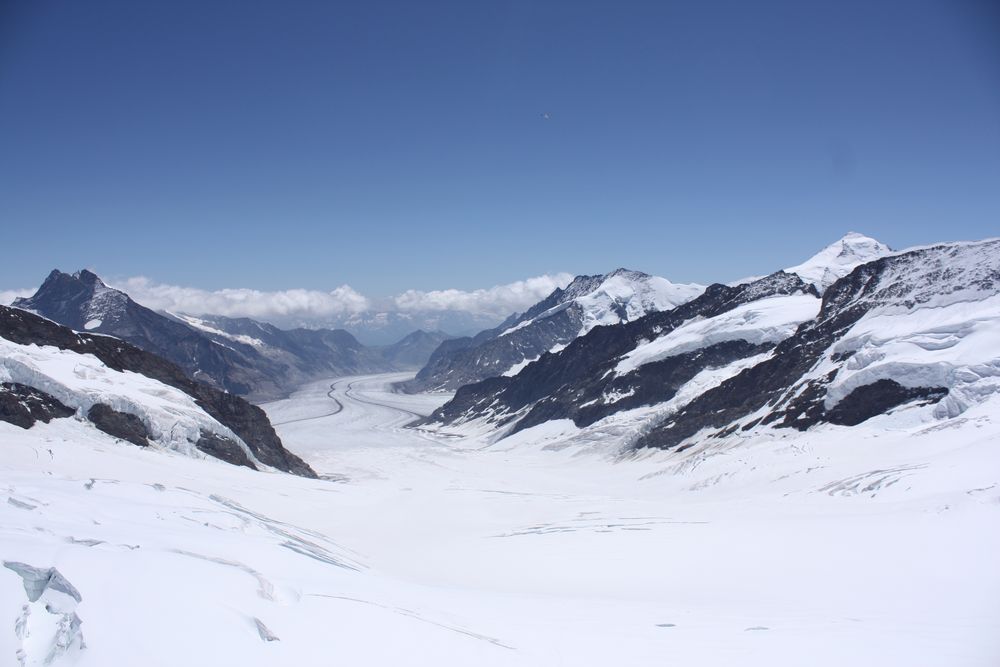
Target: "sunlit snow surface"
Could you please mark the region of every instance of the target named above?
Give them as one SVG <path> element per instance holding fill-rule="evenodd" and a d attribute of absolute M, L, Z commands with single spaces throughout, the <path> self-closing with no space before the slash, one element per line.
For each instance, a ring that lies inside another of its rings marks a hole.
<path fill-rule="evenodd" d="M 124 445 L 72 418 L 25 430 L 0 422 L 0 560 L 56 569 L 82 597 L 75 609 L 86 648 L 73 644 L 51 663 L 106 667 L 117 665 L 861 665 L 994 666 L 1000 662 L 1000 570 L 995 563 L 1000 547 L 1000 402 L 992 395 L 949 421 L 934 417 L 932 406 L 904 410 L 849 428 L 827 426 L 805 434 L 789 431 L 694 448 L 680 455 L 658 452 L 617 460 L 612 438 L 587 439 L 569 422 L 552 422 L 495 443 L 403 429 L 413 414 L 426 414 L 447 397 L 397 395 L 388 388 L 399 375 L 330 380 L 266 407 L 285 443 L 329 479 L 309 480 Z M 0 664 L 43 663 L 57 631 L 32 608 L 26 638 L 15 633 L 29 601 L 20 575 L 0 567 Z"/>

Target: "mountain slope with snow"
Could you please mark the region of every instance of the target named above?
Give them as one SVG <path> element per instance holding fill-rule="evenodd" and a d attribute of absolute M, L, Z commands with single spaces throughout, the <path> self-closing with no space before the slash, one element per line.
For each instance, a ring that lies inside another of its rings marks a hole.
<path fill-rule="evenodd" d="M 625 322 L 595 327 L 509 376 L 496 376 L 448 394 L 400 394 L 393 389 L 407 374 L 323 378 L 260 408 L 191 380 L 179 368 L 114 337 L 76 332 L 22 310 L 0 308 L 0 664 L 113 667 L 141 662 L 203 666 L 450 665 L 529 666 L 662 664 L 764 667 L 995 666 L 1000 655 L 1000 570 L 995 566 L 1000 534 L 1000 240 L 912 248 L 860 264 L 826 286 L 784 271 L 734 285 L 712 285 L 687 302 Z M 267 474 L 203 457 L 195 438 L 211 434 L 210 448 L 237 437 L 254 468 L 274 467 L 278 442 L 318 476 Z M 214 329 L 263 341 L 251 328 Z M 442 349 L 462 350 L 482 341 L 442 342 Z M 518 325 L 515 317 L 492 337 Z"/>
<path fill-rule="evenodd" d="M 195 317 L 182 314 L 162 314 L 138 304 L 123 292 L 109 287 L 96 275 L 85 270 L 70 275 L 56 270 L 52 272 L 33 296 L 16 300 L 14 305 L 39 314 L 75 330 L 113 335 L 178 364 L 192 377 L 227 391 L 256 400 L 276 398 L 317 377 L 416 368 L 425 363 L 432 349 L 444 339 L 443 335 L 431 334 L 380 348 L 365 347 L 345 330 L 303 329 L 282 330 L 272 325 L 247 318 L 231 318 L 209 315 Z"/>
<path fill-rule="evenodd" d="M 799 265 L 785 269 L 785 272 L 797 274 L 808 283 L 813 284 L 821 293 L 839 279 L 845 276 L 858 266 L 891 254 L 892 250 L 887 246 L 874 239 L 852 231 L 836 242 L 828 246 L 812 257 Z"/>
<path fill-rule="evenodd" d="M 415 414 L 425 414 L 444 397 L 392 393 L 397 376 L 333 378 L 265 407 L 286 441 L 327 479 L 274 475 L 116 443 L 103 433 L 62 418 L 25 430 L 0 421 L 0 621 L 0 663 L 33 665 L 115 667 L 135 664 L 137 655 L 156 664 L 325 667 L 333 660 L 353 665 L 538 667 L 555 665 L 681 665 L 769 667 L 995 666 L 1000 649 L 996 636 L 1000 574 L 993 561 L 1000 546 L 997 395 L 967 411 L 961 424 L 902 427 L 887 424 L 786 433 L 708 450 L 649 450 L 625 459 L 610 459 L 580 441 L 558 452 L 561 423 L 525 430 L 497 444 L 475 437 L 459 439 L 401 427 Z"/>
<path fill-rule="evenodd" d="M 406 387 L 408 391 L 453 390 L 464 385 L 493 377 L 516 374 L 518 370 L 546 353 L 560 348 L 596 327 L 631 321 L 651 312 L 671 309 L 697 296 L 705 288 L 692 284 L 676 284 L 662 278 L 626 269 L 619 269 L 606 275 L 578 276 L 564 289 L 559 289 L 520 316 L 510 318 L 495 329 L 482 332 L 475 337 L 448 341 L 435 352 L 427 364 Z"/>
<path fill-rule="evenodd" d="M 1000 241 L 941 244 L 886 255 L 845 272 L 844 254 L 824 251 L 808 262 L 807 279 L 845 273 L 818 296 L 817 286 L 795 273 L 779 272 L 767 278 L 731 286 L 713 285 L 701 296 L 673 310 L 651 314 L 630 323 L 594 330 L 557 353 L 545 355 L 512 378 L 496 378 L 462 388 L 423 425 L 453 432 L 492 431 L 497 438 L 559 420 L 573 420 L 569 433 L 585 439 L 595 432 L 621 431 L 617 447 L 683 448 L 710 439 L 742 438 L 770 428 L 808 429 L 822 423 L 852 425 L 889 412 L 906 410 L 917 420 L 952 418 L 996 392 L 1000 345 Z M 882 254 L 881 246 L 851 235 L 844 240 Z M 623 432 L 614 424 L 630 424 Z"/>
<path fill-rule="evenodd" d="M 309 467 L 285 449 L 262 411 L 240 398 L 187 378 L 178 366 L 112 337 L 77 333 L 31 313 L 14 308 L 0 307 L 0 419 L 30 430 L 39 421 L 68 418 L 140 446 L 161 448 L 200 458 L 205 454 L 251 468 L 269 467 L 311 476 Z"/>
<path fill-rule="evenodd" d="M 252 346 L 233 341 L 220 342 L 208 336 L 204 332 L 155 312 L 135 302 L 123 292 L 106 286 L 97 275 L 85 270 L 70 275 L 54 269 L 33 296 L 15 300 L 14 306 L 37 313 L 72 329 L 115 336 L 176 363 L 191 377 L 232 393 L 248 396 L 273 396 L 282 393 L 279 377 L 282 368 L 259 354 Z"/>

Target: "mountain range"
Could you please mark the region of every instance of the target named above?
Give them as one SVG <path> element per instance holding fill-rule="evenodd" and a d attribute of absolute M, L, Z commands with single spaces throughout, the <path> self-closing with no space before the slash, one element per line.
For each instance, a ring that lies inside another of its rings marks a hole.
<path fill-rule="evenodd" d="M 520 315 L 514 314 L 496 328 L 483 331 L 475 336 L 448 340 L 441 344 L 413 380 L 401 386 L 407 391 L 453 391 L 464 385 L 499 375 L 513 375 L 545 353 L 556 351 L 597 326 L 606 326 L 630 321 L 652 312 L 670 309 L 698 295 L 705 287 L 693 284 L 676 284 L 662 278 L 622 268 L 607 274 L 578 276 L 564 289 L 556 289 L 548 297 Z"/>
<path fill-rule="evenodd" d="M 685 450 L 710 440 L 726 442 L 829 424 L 848 427 L 875 418 L 952 419 L 1000 388 L 996 345 L 1000 343 L 1000 240 L 951 243 L 895 251 L 871 238 L 852 232 L 801 264 L 762 277 L 708 286 L 682 284 L 628 269 L 578 277 L 526 311 L 474 336 L 451 339 L 439 332 L 414 332 L 391 346 L 367 347 L 343 330 L 282 329 L 250 319 L 154 312 L 106 285 L 93 272 L 51 273 L 37 293 L 0 312 L 8 345 L 54 346 L 66 353 L 93 354 L 112 372 L 132 371 L 187 394 L 203 413 L 183 428 L 183 445 L 236 463 L 294 469 L 300 464 L 266 452 L 284 450 L 265 417 L 237 396 L 260 400 L 284 396 L 312 379 L 423 367 L 399 388 L 408 392 L 455 392 L 444 405 L 411 426 L 444 434 L 486 433 L 494 441 L 525 432 L 558 433 L 564 443 L 601 440 L 627 453 L 649 448 Z M 108 374 L 104 368 L 73 378 L 59 376 L 59 363 L 12 347 L 3 351 L 6 373 L 0 399 L 0 417 L 28 428 L 36 421 L 78 414 L 138 445 L 165 437 L 154 416 L 159 407 L 131 398 L 94 399 L 93 388 L 73 388 L 78 380 Z"/>
<path fill-rule="evenodd" d="M 886 414 L 909 419 L 953 418 L 1000 388 L 1000 362 L 995 358 L 1000 335 L 1000 240 L 942 244 L 896 252 L 872 239 L 851 233 L 801 265 L 733 285 L 714 284 L 684 303 L 617 324 L 595 327 L 510 374 L 498 373 L 459 388 L 453 399 L 420 424 L 452 433 L 491 430 L 498 439 L 532 429 L 557 429 L 567 443 L 609 434 L 622 451 L 656 448 L 685 449 L 711 441 L 733 441 L 788 429 L 806 430 L 824 423 L 849 426 Z"/>
<path fill-rule="evenodd" d="M 257 401 L 282 397 L 308 380 L 327 376 L 383 372 L 418 368 L 448 335 L 438 332 L 414 332 L 395 344 L 377 348 L 363 345 L 344 330 L 302 329 L 283 330 L 269 324 L 249 319 L 208 316 L 195 317 L 179 314 L 156 312 L 137 303 L 122 291 L 109 287 L 94 273 L 84 270 L 69 274 L 54 269 L 33 296 L 15 300 L 14 307 L 31 311 L 74 330 L 115 336 L 175 363 L 193 378 L 229 392 Z"/>

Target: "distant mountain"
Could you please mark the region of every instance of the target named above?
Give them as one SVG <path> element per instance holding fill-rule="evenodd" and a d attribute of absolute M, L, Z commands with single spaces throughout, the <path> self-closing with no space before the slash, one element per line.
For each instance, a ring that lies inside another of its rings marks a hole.
<path fill-rule="evenodd" d="M 736 285 L 714 284 L 689 302 L 618 325 L 595 328 L 560 351 L 544 355 L 514 375 L 495 377 L 460 388 L 453 399 L 424 422 L 439 428 L 494 428 L 498 438 L 560 420 L 571 426 L 559 428 L 585 439 L 590 432 L 614 433 L 623 448 L 688 448 L 709 440 L 739 439 L 786 428 L 805 430 L 823 423 L 853 425 L 887 413 L 910 410 L 918 424 L 924 413 L 953 418 L 997 389 L 1000 362 L 994 341 L 1000 333 L 1000 240 L 944 244 L 895 253 L 873 240 L 851 234 L 797 267 Z"/>
<path fill-rule="evenodd" d="M 386 363 L 396 369 L 403 370 L 414 370 L 422 368 L 428 361 L 432 353 L 443 343 L 453 337 L 441 331 L 428 331 L 419 330 L 411 333 L 395 343 L 377 349 Z"/>
<path fill-rule="evenodd" d="M 92 272 L 84 270 L 70 275 L 56 270 L 51 273 L 33 296 L 16 300 L 13 305 L 36 313 L 78 331 L 86 331 L 118 337 L 175 363 L 193 378 L 229 392 L 259 401 L 281 397 L 303 383 L 316 378 L 419 368 L 422 352 L 429 356 L 429 347 L 443 339 L 442 335 L 405 340 L 382 349 L 365 347 L 346 331 L 319 329 L 282 330 L 272 325 L 249 319 L 158 313 L 135 302 L 125 293 L 107 286 Z"/>
<path fill-rule="evenodd" d="M 258 353 L 252 346 L 235 343 L 222 343 L 183 323 L 167 317 L 135 302 L 126 293 L 108 287 L 93 272 L 82 270 L 70 275 L 54 269 L 33 296 L 15 300 L 13 306 L 34 312 L 72 329 L 115 336 L 177 364 L 191 377 L 235 394 L 257 398 L 282 395 L 283 387 L 280 379 L 283 369 Z"/>
<path fill-rule="evenodd" d="M 858 266 L 891 254 L 892 250 L 886 245 L 874 239 L 855 232 L 850 232 L 838 241 L 828 246 L 802 264 L 785 269 L 784 272 L 798 275 L 805 281 L 813 285 L 821 293 L 839 279 L 845 276 Z"/>
<path fill-rule="evenodd" d="M 523 367 L 547 353 L 557 351 L 575 339 L 596 327 L 628 322 L 649 313 L 672 308 L 697 296 L 705 289 L 701 285 L 672 283 L 665 279 L 626 269 L 620 269 L 604 275 L 579 276 L 564 289 L 558 289 L 520 316 L 513 316 L 496 328 L 479 333 L 475 336 L 444 341 L 413 380 L 403 386 L 409 391 L 450 390 L 491 377 L 516 374 Z"/>
<path fill-rule="evenodd" d="M 115 438 L 143 447 L 161 447 L 191 456 L 208 455 L 230 463 L 257 469 L 272 468 L 308 477 L 316 477 L 310 467 L 283 446 L 264 412 L 241 398 L 193 380 L 171 362 L 113 337 L 77 332 L 21 309 L 0 306 L 0 420 L 30 429 L 35 423 L 73 417 Z M 94 311 L 94 315 L 105 315 L 113 311 Z"/>
<path fill-rule="evenodd" d="M 346 330 L 368 346 L 383 346 L 392 344 L 415 331 L 442 331 L 454 335 L 467 335 L 496 326 L 498 319 L 490 315 L 467 312 L 459 310 L 368 310 L 322 321 L 322 327 Z"/>

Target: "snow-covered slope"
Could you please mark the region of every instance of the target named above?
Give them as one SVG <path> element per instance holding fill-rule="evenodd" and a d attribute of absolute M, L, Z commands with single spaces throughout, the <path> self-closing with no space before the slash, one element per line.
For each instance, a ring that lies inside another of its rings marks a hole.
<path fill-rule="evenodd" d="M 125 293 L 109 287 L 94 273 L 84 270 L 69 274 L 54 269 L 33 296 L 14 301 L 16 307 L 29 310 L 77 331 L 87 331 L 114 336 L 171 361 L 185 370 L 191 377 L 227 391 L 245 396 L 272 397 L 282 394 L 281 373 L 282 367 L 263 356 L 253 346 L 230 340 L 215 340 L 204 331 L 179 320 L 158 313 L 134 301 Z"/>
<path fill-rule="evenodd" d="M 566 441 L 567 420 L 545 424 L 493 444 L 479 438 L 450 438 L 403 427 L 415 413 L 425 414 L 445 397 L 391 393 L 398 376 L 330 379 L 265 408 L 286 441 L 327 479 L 272 475 L 120 443 L 72 419 L 60 419 L 26 430 L 0 423 L 0 664 L 64 667 L 123 667 L 137 664 L 241 667 L 363 665 L 531 667 L 676 664 L 709 667 L 885 667 L 996 666 L 1000 572 L 993 563 L 999 547 L 998 396 L 967 410 L 960 422 L 906 426 L 895 422 L 756 434 L 741 442 L 713 440 L 714 449 L 657 450 L 614 461 L 595 453 L 602 439 Z"/>
<path fill-rule="evenodd" d="M 203 457 L 196 445 L 207 434 L 214 434 L 237 443 L 246 458 L 256 465 L 260 464 L 239 437 L 205 412 L 190 395 L 136 372 L 112 369 L 91 354 L 82 354 L 46 345 L 22 345 L 0 338 L 0 382 L 31 387 L 54 398 L 81 416 L 88 414 L 95 405 L 105 405 L 117 412 L 136 416 L 142 422 L 151 444 L 192 456 Z"/>
<path fill-rule="evenodd" d="M 620 375 L 631 372 L 646 364 L 727 341 L 742 340 L 756 344 L 777 343 L 792 335 L 799 324 L 816 316 L 821 301 L 812 294 L 798 294 L 772 296 L 749 302 L 718 315 L 701 319 L 692 318 L 666 335 L 641 344 L 624 355 L 615 367 L 615 372 Z"/>
<path fill-rule="evenodd" d="M 0 306 L 0 420 L 27 429 L 54 419 L 69 419 L 140 446 L 167 449 L 202 459 L 207 454 L 232 463 L 258 469 L 271 468 L 312 476 L 309 466 L 285 450 L 263 412 L 241 399 L 190 379 L 175 365 L 116 338 L 75 332 L 28 312 Z"/>
<path fill-rule="evenodd" d="M 838 279 L 843 277 L 860 265 L 891 254 L 892 250 L 887 246 L 874 239 L 855 232 L 850 232 L 841 239 L 825 248 L 811 258 L 796 266 L 785 269 L 786 272 L 797 274 L 807 282 L 814 285 L 821 293 Z"/>
<path fill-rule="evenodd" d="M 596 326 L 605 326 L 633 320 L 652 312 L 671 309 L 695 297 L 704 290 L 704 286 L 693 284 L 675 284 L 666 279 L 636 271 L 621 268 L 602 276 L 586 276 L 578 277 L 550 303 L 548 308 L 537 314 L 525 315 L 499 335 L 504 336 L 528 327 L 563 310 L 576 306 L 579 310 L 581 325 L 578 335 L 583 335 Z"/>
<path fill-rule="evenodd" d="M 698 297 L 670 311 L 651 314 L 630 323 L 595 330 L 521 370 L 515 377 L 494 379 L 463 388 L 424 424 L 453 433 L 490 432 L 497 438 L 559 420 L 571 420 L 570 437 L 586 440 L 599 433 L 620 448 L 687 448 L 706 441 L 740 439 L 777 428 L 809 429 L 824 423 L 854 425 L 887 413 L 905 413 L 918 422 L 953 418 L 992 395 L 1000 385 L 1000 241 L 942 244 L 893 253 L 863 237 L 851 235 L 808 261 L 802 278 L 797 270 L 731 286 L 713 285 Z M 865 263 L 855 263 L 866 253 L 884 256 Z M 824 283 L 834 272 L 843 276 L 828 285 Z M 817 285 L 824 288 L 822 299 L 817 296 Z"/>
<path fill-rule="evenodd" d="M 448 341 L 436 350 L 427 364 L 406 387 L 409 391 L 450 390 L 491 377 L 516 375 L 520 369 L 545 354 L 560 350 L 573 340 L 599 326 L 607 326 L 635 320 L 649 313 L 671 309 L 698 296 L 705 289 L 701 285 L 672 283 L 666 279 L 627 269 L 619 269 L 604 275 L 578 276 L 564 289 L 559 289 L 520 316 L 513 316 L 495 329 L 482 332 L 475 337 Z"/>

